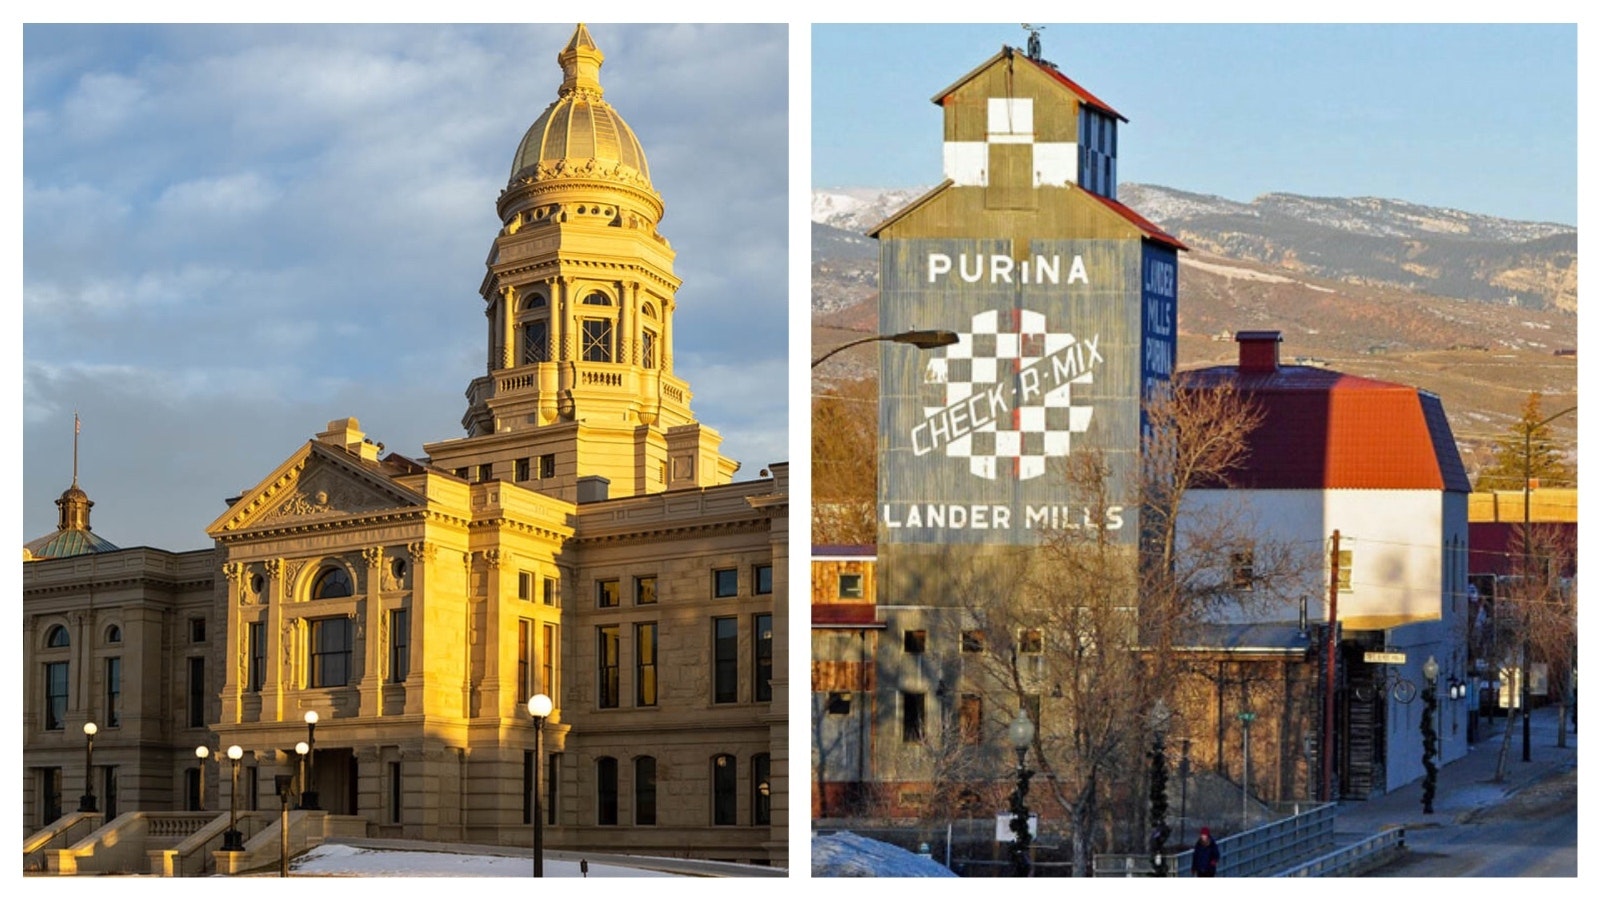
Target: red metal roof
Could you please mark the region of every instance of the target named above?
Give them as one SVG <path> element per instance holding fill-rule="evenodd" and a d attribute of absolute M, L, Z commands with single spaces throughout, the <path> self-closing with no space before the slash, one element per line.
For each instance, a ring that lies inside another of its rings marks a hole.
<path fill-rule="evenodd" d="M 1084 189 L 1083 193 L 1100 202 L 1142 231 L 1151 239 L 1179 250 L 1189 251 L 1188 247 L 1175 237 L 1167 233 L 1135 211 L 1116 200 L 1102 196 Z"/>
<path fill-rule="evenodd" d="M 1023 53 L 1018 57 L 1034 64 L 1042 71 L 1068 88 L 1085 103 L 1113 116 L 1125 123 L 1128 119 L 1059 71 L 1055 66 L 1030 59 Z"/>
<path fill-rule="evenodd" d="M 1180 383 L 1186 388 L 1231 385 L 1260 405 L 1264 418 L 1248 439 L 1248 459 L 1229 478 L 1232 487 L 1250 489 L 1424 489 L 1467 492 L 1471 490 L 1439 398 L 1410 387 L 1314 367 L 1283 366 L 1271 371 L 1240 373 L 1238 366 L 1219 366 L 1182 373 Z"/>

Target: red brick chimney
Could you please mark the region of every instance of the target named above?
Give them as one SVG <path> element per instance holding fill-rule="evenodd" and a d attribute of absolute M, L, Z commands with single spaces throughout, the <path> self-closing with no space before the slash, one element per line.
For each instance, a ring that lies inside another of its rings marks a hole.
<path fill-rule="evenodd" d="M 1282 340 L 1281 331 L 1246 331 L 1236 333 L 1236 340 L 1239 346 L 1239 362 L 1238 367 L 1241 374 L 1252 373 L 1269 373 L 1277 371 L 1279 364 L 1279 346 Z"/>

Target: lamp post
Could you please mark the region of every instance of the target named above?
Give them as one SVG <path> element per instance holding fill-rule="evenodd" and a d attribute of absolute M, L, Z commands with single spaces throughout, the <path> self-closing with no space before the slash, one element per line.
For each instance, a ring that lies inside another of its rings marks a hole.
<path fill-rule="evenodd" d="M 959 338 L 954 332 L 943 330 L 913 330 L 890 335 L 880 334 L 847 342 L 826 352 L 811 363 L 811 368 L 815 368 L 828 358 L 846 349 L 866 343 L 883 341 L 911 345 L 920 349 L 932 349 L 957 343 Z"/>
<path fill-rule="evenodd" d="M 309 710 L 303 716 L 308 729 L 307 748 L 307 780 L 302 784 L 301 803 L 301 809 L 314 810 L 320 809 L 315 783 L 314 753 L 315 749 L 315 727 L 319 720 L 319 714 L 314 710 Z"/>
<path fill-rule="evenodd" d="M 1576 411 L 1578 407 L 1571 407 L 1526 427 L 1524 437 L 1524 486 L 1523 495 L 1524 507 L 1522 540 L 1523 544 L 1523 569 L 1522 573 L 1523 603 L 1523 625 L 1522 668 L 1520 675 L 1520 696 L 1522 712 L 1522 761 L 1531 761 L 1530 744 L 1531 740 L 1529 668 L 1531 657 L 1531 642 L 1529 631 L 1531 627 L 1529 585 L 1532 557 L 1530 528 L 1531 436 L 1534 431 L 1558 418 Z"/>
<path fill-rule="evenodd" d="M 1157 877 L 1164 877 L 1166 873 L 1164 845 L 1171 833 L 1166 821 L 1168 807 L 1167 792 L 1167 765 L 1164 741 L 1172 713 L 1162 699 L 1157 698 L 1152 706 L 1150 717 L 1153 735 L 1153 745 L 1151 753 L 1150 784 L 1150 810 L 1151 828 L 1149 844 L 1153 874 Z"/>
<path fill-rule="evenodd" d="M 1182 753 L 1179 763 L 1180 789 L 1180 846 L 1186 845 L 1187 805 L 1187 782 L 1189 778 L 1191 762 L 1190 757 L 1190 739 L 1186 738 L 1182 740 Z"/>
<path fill-rule="evenodd" d="M 79 812 L 97 812 L 97 802 L 93 791 L 92 776 L 93 768 L 92 759 L 94 738 L 98 729 L 93 721 L 84 723 L 83 729 L 86 739 L 85 792 L 80 799 Z"/>
<path fill-rule="evenodd" d="M 546 720 L 553 710 L 553 700 L 541 692 L 530 697 L 527 702 L 527 708 L 535 723 L 535 753 L 533 763 L 533 811 L 534 877 L 543 877 L 543 849 L 540 771 L 543 762 L 542 745 L 542 731 Z"/>
<path fill-rule="evenodd" d="M 1013 873 L 1014 877 L 1029 877 L 1031 873 L 1030 847 L 1031 839 L 1030 815 L 1026 803 L 1029 781 L 1033 772 L 1026 767 L 1026 753 L 1035 736 L 1035 725 L 1024 710 L 1020 710 L 1008 729 L 1007 734 L 1017 758 L 1016 779 L 1016 788 L 1012 794 L 1010 807 L 1013 818 L 1010 824 L 1013 835 L 1011 852 Z"/>
<path fill-rule="evenodd" d="M 195 752 L 198 762 L 198 790 L 197 805 L 199 811 L 205 811 L 206 807 L 205 798 L 205 786 L 206 780 L 204 767 L 206 761 L 210 755 L 210 749 L 204 745 L 196 746 Z"/>
<path fill-rule="evenodd" d="M 305 809 L 304 800 L 305 802 L 304 790 L 306 783 L 306 773 L 307 757 L 309 753 L 309 744 L 303 740 L 295 745 L 295 749 L 298 759 L 298 782 L 301 789 L 301 809 Z"/>
<path fill-rule="evenodd" d="M 1433 802 L 1435 794 L 1438 768 L 1435 761 L 1438 753 L 1438 732 L 1434 718 L 1437 708 L 1437 680 L 1439 668 L 1435 658 L 1430 654 L 1423 667 L 1424 685 L 1423 690 L 1424 708 L 1421 726 L 1423 749 L 1422 761 L 1425 771 L 1422 786 L 1422 804 L 1424 814 L 1433 814 Z"/>
<path fill-rule="evenodd" d="M 1243 740 L 1243 759 L 1241 793 L 1241 821 L 1242 827 L 1248 828 L 1249 813 L 1249 793 L 1250 725 L 1256 716 L 1253 712 L 1245 711 L 1237 715 L 1242 724 Z"/>
<path fill-rule="evenodd" d="M 240 852 L 244 850 L 241 833 L 237 829 L 237 802 L 239 762 L 243 755 L 243 749 L 237 745 L 231 745 L 227 750 L 227 756 L 232 765 L 232 789 L 230 793 L 230 827 L 224 834 L 221 850 L 225 852 Z"/>

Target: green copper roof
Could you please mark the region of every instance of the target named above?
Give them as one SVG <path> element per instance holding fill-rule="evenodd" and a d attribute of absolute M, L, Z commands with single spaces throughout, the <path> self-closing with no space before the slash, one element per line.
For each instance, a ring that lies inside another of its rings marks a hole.
<path fill-rule="evenodd" d="M 74 529 L 59 530 L 29 543 L 25 544 L 25 548 L 34 559 L 52 559 L 120 550 L 117 546 L 86 529 Z"/>

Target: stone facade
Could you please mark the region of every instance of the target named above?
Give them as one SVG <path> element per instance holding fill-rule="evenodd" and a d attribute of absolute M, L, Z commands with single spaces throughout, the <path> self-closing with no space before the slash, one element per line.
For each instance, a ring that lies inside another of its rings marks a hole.
<path fill-rule="evenodd" d="M 307 780 L 321 809 L 364 818 L 369 836 L 530 845 L 537 778 L 546 846 L 788 864 L 787 464 L 774 464 L 754 480 L 732 482 L 738 463 L 719 455 L 717 433 L 693 419 L 688 386 L 671 372 L 672 252 L 655 228 L 664 208 L 634 135 L 602 98 L 597 75 L 603 56 L 581 24 L 558 58 L 564 74 L 560 95 L 524 138 L 498 208 L 503 222 L 482 288 L 489 326 L 485 373 L 470 383 L 464 437 L 428 445 L 425 458 L 386 453 L 351 418 L 334 420 L 206 528 L 216 548 L 184 554 L 112 549 L 55 559 L 25 554 L 24 830 L 39 829 L 76 804 L 83 774 L 84 721 L 98 723 L 94 763 L 102 812 L 229 807 L 233 771 L 196 756 L 240 746 L 239 808 L 276 808 L 275 777 L 298 775 L 297 741 L 311 742 Z M 582 106 L 588 121 L 610 117 L 578 162 L 547 139 L 549 121 Z M 525 702 L 537 692 L 555 700 L 539 738 Z"/>

